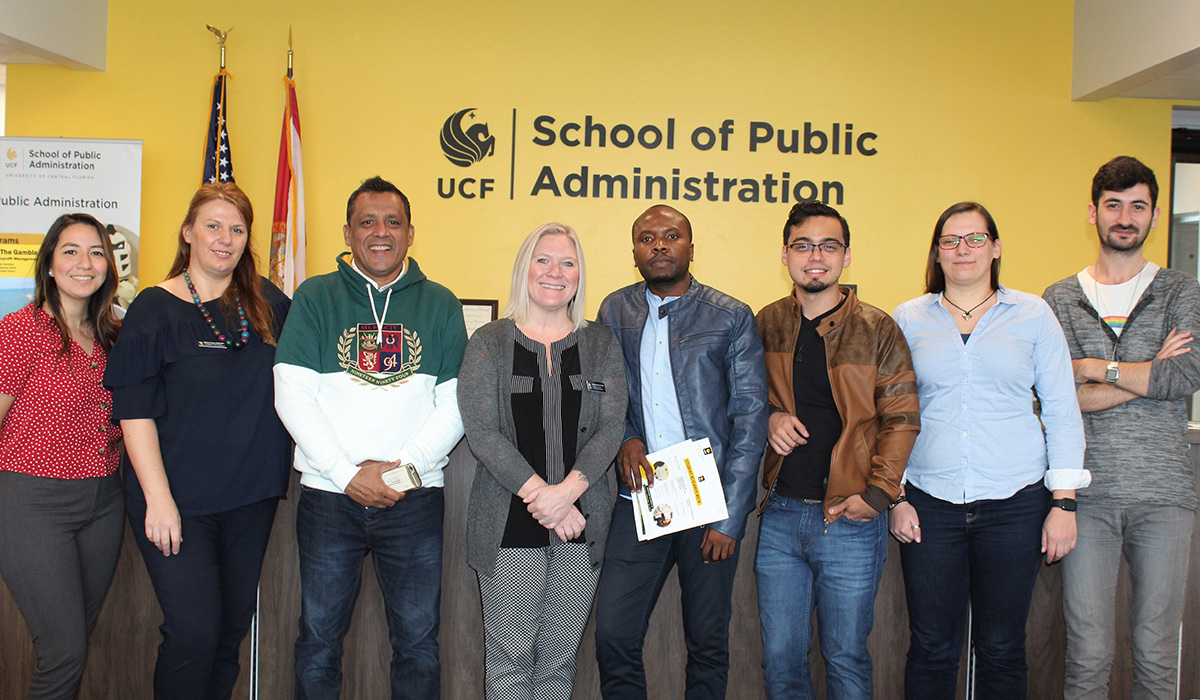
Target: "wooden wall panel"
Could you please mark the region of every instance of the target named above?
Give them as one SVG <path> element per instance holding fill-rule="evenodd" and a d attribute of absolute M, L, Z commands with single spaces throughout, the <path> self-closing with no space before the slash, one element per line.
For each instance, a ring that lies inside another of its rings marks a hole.
<path fill-rule="evenodd" d="M 1185 699 L 1200 698 L 1200 515 L 1194 525 L 1189 558 L 1188 592 L 1182 627 L 1179 696 Z M 1200 432 L 1189 431 L 1188 437 L 1193 474 L 1200 492 Z M 1128 607 L 1120 604 L 1118 610 Z"/>
<path fill-rule="evenodd" d="M 116 577 L 90 645 L 90 657 L 80 696 L 83 700 L 150 697 L 161 614 L 128 527 Z M 455 450 L 446 473 L 446 510 L 441 639 L 444 699 L 474 699 L 482 696 L 482 634 L 477 582 L 465 559 L 467 500 L 475 463 L 464 442 Z M 297 482 L 294 476 L 290 499 L 281 504 L 264 566 L 260 610 L 258 698 L 291 698 L 293 681 L 292 652 L 299 613 L 299 579 L 294 530 Z M 387 697 L 390 654 L 381 598 L 369 557 L 364 563 L 361 593 L 345 650 L 343 696 L 348 700 Z M 897 543 L 891 541 L 876 603 L 875 626 L 870 642 L 875 665 L 876 698 L 901 698 L 908 637 L 906 609 Z M 752 567 L 759 522 L 751 515 L 737 576 L 731 636 L 730 698 L 753 700 L 762 697 L 761 645 Z M 1043 567 L 1037 583 L 1028 629 L 1031 698 L 1061 698 L 1064 636 L 1061 608 L 1061 576 L 1059 566 Z M 651 622 L 646 652 L 651 697 L 675 698 L 683 697 L 685 652 L 682 637 L 677 579 L 670 577 Z M 33 668 L 32 647 L 23 623 L 5 587 L 0 587 L 0 698 L 21 698 Z M 1200 601 L 1191 593 L 1185 619 L 1181 671 L 1181 698 L 1200 697 Z M 1119 598 L 1117 648 L 1110 698 L 1128 697 L 1130 681 L 1128 614 L 1128 574 L 1122 571 Z M 594 620 L 589 625 L 577 658 L 579 666 L 574 698 L 591 700 L 599 697 L 593 638 Z M 250 640 L 243 647 L 243 671 L 233 698 L 250 698 Z M 1200 536 L 1194 536 L 1189 581 L 1200 582 Z M 824 694 L 824 675 L 818 644 L 814 644 L 813 669 L 819 697 Z M 966 697 L 967 669 L 965 649 L 958 697 Z M 1193 463 L 1200 461 L 1200 448 L 1193 448 Z"/>

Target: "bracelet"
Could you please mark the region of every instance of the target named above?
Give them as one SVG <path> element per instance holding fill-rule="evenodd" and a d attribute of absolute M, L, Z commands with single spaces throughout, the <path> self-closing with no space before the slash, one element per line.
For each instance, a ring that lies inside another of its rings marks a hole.
<path fill-rule="evenodd" d="M 889 505 L 888 510 L 892 509 L 901 503 L 904 503 L 908 501 L 907 497 L 905 495 L 901 495 Z"/>

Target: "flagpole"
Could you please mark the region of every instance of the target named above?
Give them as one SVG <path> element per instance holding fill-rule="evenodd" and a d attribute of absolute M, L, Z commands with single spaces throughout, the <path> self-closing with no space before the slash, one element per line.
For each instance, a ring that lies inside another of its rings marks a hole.
<path fill-rule="evenodd" d="M 226 65 L 226 41 L 228 34 L 233 30 L 233 25 L 228 30 L 222 31 L 209 24 L 205 27 L 216 36 L 219 42 L 220 54 L 220 69 L 225 71 Z"/>

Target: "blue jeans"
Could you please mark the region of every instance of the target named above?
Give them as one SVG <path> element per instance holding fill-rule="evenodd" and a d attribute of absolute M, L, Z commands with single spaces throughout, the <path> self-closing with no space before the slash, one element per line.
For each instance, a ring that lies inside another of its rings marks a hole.
<path fill-rule="evenodd" d="M 1066 700 L 1107 699 L 1115 636 L 1114 614 L 1119 565 L 1122 555 L 1128 561 L 1132 586 L 1132 645 L 1133 671 L 1132 698 L 1139 700 L 1175 698 L 1180 625 L 1186 600 L 1187 574 L 1194 513 L 1186 508 L 1155 505 L 1119 506 L 1085 501 L 1077 512 L 1078 546 L 1063 562 L 1063 607 L 1067 636 L 1064 695 Z"/>
<path fill-rule="evenodd" d="M 729 663 L 728 629 L 732 611 L 732 593 L 740 547 L 725 561 L 704 564 L 700 548 L 705 528 L 698 527 L 643 542 L 637 540 L 631 501 L 620 496 L 615 506 L 607 544 L 606 555 L 597 592 L 596 615 L 596 649 L 602 696 L 607 700 L 646 699 L 647 691 L 642 653 L 649 620 L 670 571 L 678 565 L 685 643 L 688 651 L 685 698 L 689 700 L 719 700 L 725 697 Z"/>
<path fill-rule="evenodd" d="M 1008 498 L 955 504 L 937 499 L 908 484 L 907 497 L 920 519 L 922 542 L 900 545 L 909 616 L 911 638 L 906 667 L 905 690 L 908 700 L 954 700 L 969 601 L 972 617 L 972 640 L 976 657 L 975 696 L 978 700 L 1007 700 L 1026 697 L 1027 681 L 1025 630 L 1033 589 L 1041 563 L 1041 531 L 1049 510 L 1050 494 L 1040 482 L 1027 486 Z"/>
<path fill-rule="evenodd" d="M 343 494 L 303 487 L 298 508 L 296 525 L 302 593 L 301 631 L 295 647 L 295 697 L 299 700 L 331 700 L 339 697 L 342 680 L 341 664 L 344 638 L 349 626 L 359 589 L 364 556 L 370 551 L 384 601 L 393 655 L 390 674 L 392 698 L 432 699 L 440 697 L 439 627 L 444 501 L 442 488 L 423 488 L 408 492 L 405 498 L 387 510 L 362 506 Z"/>
<path fill-rule="evenodd" d="M 761 519 L 755 568 L 764 653 L 763 664 L 767 698 L 808 700 L 814 697 L 808 656 L 811 650 L 813 609 L 817 611 L 822 654 L 826 662 L 828 700 L 869 700 L 873 697 L 872 664 L 867 645 L 873 622 L 874 602 L 887 549 L 887 514 L 863 523 L 842 516 L 826 527 L 822 503 L 809 504 L 773 493 Z"/>

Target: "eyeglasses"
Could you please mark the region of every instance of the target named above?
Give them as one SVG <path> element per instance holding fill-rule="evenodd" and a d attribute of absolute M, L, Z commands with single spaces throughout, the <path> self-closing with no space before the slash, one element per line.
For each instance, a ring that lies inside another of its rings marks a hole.
<path fill-rule="evenodd" d="M 832 240 L 827 240 L 820 243 L 814 243 L 806 241 L 800 241 L 791 243 L 784 246 L 792 251 L 801 254 L 808 253 L 819 247 L 824 254 L 837 254 L 848 246 L 840 242 Z"/>
<path fill-rule="evenodd" d="M 973 248 L 979 248 L 984 246 L 991 238 L 990 234 L 977 232 L 964 235 L 953 235 L 947 234 L 939 236 L 937 243 L 940 248 L 944 250 L 952 250 L 957 248 L 961 242 L 965 242 L 968 247 Z"/>

